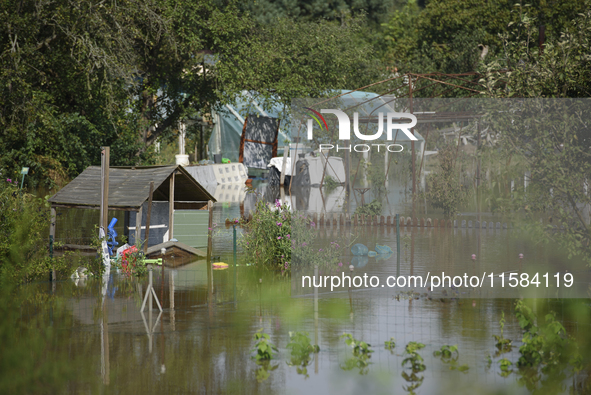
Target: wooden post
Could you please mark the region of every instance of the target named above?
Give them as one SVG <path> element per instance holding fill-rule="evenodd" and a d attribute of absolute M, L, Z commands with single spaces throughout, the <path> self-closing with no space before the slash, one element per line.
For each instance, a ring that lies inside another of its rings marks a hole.
<path fill-rule="evenodd" d="M 212 249 L 213 215 L 213 202 L 210 200 L 207 205 L 209 213 L 208 228 L 208 232 L 207 255 L 207 268 L 208 290 L 211 297 L 213 293 L 213 278 L 211 257 L 212 255 Z"/>
<path fill-rule="evenodd" d="M 143 212 L 142 207 L 141 205 L 139 209 L 136 213 L 135 237 L 135 245 L 139 247 L 141 242 L 141 232 L 142 216 Z"/>
<path fill-rule="evenodd" d="M 53 247 L 55 238 L 56 222 L 56 211 L 55 206 L 54 208 L 52 204 L 51 209 L 51 220 L 50 225 L 49 246 L 50 258 L 53 258 Z M 53 267 L 53 263 L 52 265 L 52 269 L 50 273 L 50 281 L 55 281 L 56 279 L 55 269 Z"/>
<path fill-rule="evenodd" d="M 285 175 L 286 171 L 287 158 L 289 153 L 289 145 L 288 145 L 284 147 L 284 153 L 283 157 L 281 173 L 280 178 L 280 186 L 284 186 Z M 294 160 L 298 160 L 296 159 L 294 158 Z"/>
<path fill-rule="evenodd" d="M 148 199 L 147 214 L 146 226 L 145 235 L 145 241 L 143 246 L 143 250 L 144 254 L 145 255 L 147 251 L 149 240 L 150 223 L 151 217 L 152 203 L 154 186 L 154 182 L 152 180 L 150 183 L 149 195 Z M 162 266 L 164 267 L 164 263 Z"/>
<path fill-rule="evenodd" d="M 108 218 L 108 206 L 109 184 L 109 177 L 110 155 L 110 147 L 102 147 L 101 158 L 101 200 L 100 217 L 100 226 L 104 228 L 105 235 L 107 234 Z"/>
<path fill-rule="evenodd" d="M 345 179 L 345 187 L 346 195 L 350 193 L 350 164 L 350 152 L 346 150 L 345 151 L 344 155 Z"/>
<path fill-rule="evenodd" d="M 174 221 L 174 192 L 175 174 L 176 170 L 172 174 L 169 181 L 169 240 L 171 240 L 174 236 L 173 237 Z M 210 216 L 211 218 L 211 213 Z M 211 228 L 211 223 L 210 226 Z"/>

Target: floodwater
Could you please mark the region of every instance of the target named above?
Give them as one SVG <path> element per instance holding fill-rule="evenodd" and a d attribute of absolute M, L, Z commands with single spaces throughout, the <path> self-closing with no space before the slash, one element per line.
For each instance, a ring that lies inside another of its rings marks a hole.
<path fill-rule="evenodd" d="M 218 225 L 213 244 L 213 255 L 230 264 L 229 269 L 212 271 L 210 279 L 204 260 L 175 269 L 154 268 L 154 290 L 163 308 L 162 314 L 154 301 L 152 310 L 139 311 L 148 286 L 148 279 L 129 279 L 113 271 L 107 279 L 66 280 L 53 284 L 33 284 L 39 291 L 55 296 L 59 302 L 51 323 L 62 335 L 53 352 L 68 352 L 77 373 L 68 383 L 65 393 L 169 394 L 375 394 L 410 393 L 427 394 L 463 394 L 530 393 L 520 373 L 502 375 L 498 360 L 505 358 L 517 363 L 523 333 L 513 313 L 515 300 L 508 294 L 464 294 L 448 297 L 432 294 L 410 297 L 401 290 L 342 290 L 332 294 L 322 290 L 317 297 L 275 273 L 263 273 L 239 260 L 239 266 L 233 267 L 232 248 L 232 228 L 223 227 L 224 219 L 239 217 L 239 204 L 225 203 L 216 205 L 213 219 Z M 514 229 L 432 229 L 401 228 L 401 258 L 396 257 L 396 228 L 374 227 L 321 229 L 321 240 L 328 241 L 345 236 L 372 249 L 377 244 L 390 246 L 395 251 L 389 258 L 354 262 L 354 274 L 365 272 L 383 277 L 445 271 L 451 273 L 529 271 L 555 272 L 563 269 L 564 259 L 559 250 L 529 239 Z M 571 299 L 538 299 L 529 303 L 540 318 L 552 309 L 569 334 L 579 340 L 584 356 L 589 348 L 588 302 Z M 290 365 L 289 332 L 307 332 L 313 344 L 319 344 L 320 351 L 312 356 L 305 370 Z M 353 353 L 340 336 L 347 333 L 370 344 L 373 351 L 366 369 L 343 370 Z M 555 381 L 537 382 L 537 393 L 569 393 L 571 387 L 580 388 L 588 381 L 587 372 L 571 375 L 565 366 L 565 376 Z M 253 359 L 254 335 L 261 328 L 279 350 L 268 365 L 260 365 Z M 413 375 L 403 364 L 405 346 L 410 342 L 424 343 L 426 347 L 418 351 L 427 369 Z M 499 321 L 505 314 L 504 337 L 513 340 L 513 350 L 498 356 L 493 335 L 500 335 Z M 457 359 L 451 363 L 433 354 L 444 345 L 458 345 Z M 384 342 L 393 338 L 396 344 L 392 351 L 384 349 Z M 354 259 L 347 254 L 343 258 L 346 268 Z M 470 368 L 464 372 L 452 368 L 462 365 Z"/>

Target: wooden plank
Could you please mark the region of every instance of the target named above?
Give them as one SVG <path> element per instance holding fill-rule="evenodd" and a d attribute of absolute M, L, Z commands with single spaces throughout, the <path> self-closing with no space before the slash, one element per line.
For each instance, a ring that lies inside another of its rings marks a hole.
<path fill-rule="evenodd" d="M 141 233 L 142 213 L 142 207 L 140 207 L 140 208 L 136 215 L 135 239 L 135 244 L 138 248 L 140 246 L 141 238 Z"/>
<path fill-rule="evenodd" d="M 169 185 L 169 240 L 171 240 L 174 236 L 173 237 L 174 223 L 174 215 L 173 217 L 174 209 L 174 196 L 175 178 L 175 174 L 173 173 L 170 178 Z"/>
<path fill-rule="evenodd" d="M 149 241 L 150 222 L 151 220 L 152 202 L 154 186 L 154 182 L 150 180 L 150 187 L 148 200 L 147 213 L 146 227 L 145 234 L 145 241 L 143 247 L 144 254 L 146 254 Z"/>

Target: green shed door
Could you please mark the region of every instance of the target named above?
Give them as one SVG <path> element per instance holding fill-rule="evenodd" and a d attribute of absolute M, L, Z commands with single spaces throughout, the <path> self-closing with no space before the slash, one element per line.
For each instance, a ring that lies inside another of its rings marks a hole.
<path fill-rule="evenodd" d="M 173 237 L 183 243 L 195 248 L 207 248 L 209 211 L 205 210 L 175 210 L 174 215 L 174 232 Z"/>

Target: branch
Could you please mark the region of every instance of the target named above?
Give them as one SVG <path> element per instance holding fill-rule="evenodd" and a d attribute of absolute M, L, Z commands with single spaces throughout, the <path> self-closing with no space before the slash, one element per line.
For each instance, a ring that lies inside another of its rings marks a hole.
<path fill-rule="evenodd" d="M 187 97 L 180 105 L 176 107 L 174 111 L 162 122 L 158 122 L 158 126 L 146 140 L 146 146 L 142 148 L 141 152 L 145 150 L 149 146 L 153 144 L 157 139 L 167 128 L 171 126 L 177 121 L 184 110 L 189 104 L 191 98 Z"/>

